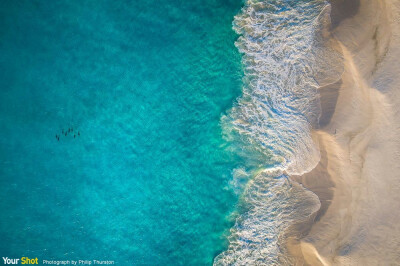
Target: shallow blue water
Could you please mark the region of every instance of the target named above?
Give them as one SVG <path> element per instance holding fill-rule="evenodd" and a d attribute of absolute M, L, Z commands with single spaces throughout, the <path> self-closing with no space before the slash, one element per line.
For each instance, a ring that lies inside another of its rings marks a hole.
<path fill-rule="evenodd" d="M 80 1 L 0 1 L 0 205 L 0 255 L 11 257 L 29 256 L 44 259 L 85 259 L 112 260 L 121 265 L 210 265 L 215 256 L 226 248 L 226 235 L 233 222 L 229 217 L 238 198 L 229 187 L 233 169 L 242 163 L 222 137 L 220 119 L 240 94 L 241 76 L 240 56 L 234 46 L 236 36 L 232 29 L 232 20 L 242 4 L 239 0 L 200 0 Z M 67 136 L 60 134 L 69 128 L 74 128 Z"/>

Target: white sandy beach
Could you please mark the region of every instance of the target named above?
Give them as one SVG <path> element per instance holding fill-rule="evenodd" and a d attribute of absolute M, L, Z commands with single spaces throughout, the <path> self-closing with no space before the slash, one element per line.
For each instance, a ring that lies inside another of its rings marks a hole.
<path fill-rule="evenodd" d="M 299 239 L 292 239 L 289 246 L 299 265 L 400 265 L 400 127 L 400 1 L 382 0 L 341 1 L 332 1 L 331 20 L 332 18 L 331 36 L 343 55 L 343 72 L 340 79 L 319 89 L 322 114 L 319 121 L 320 127 L 312 132 L 321 154 L 321 161 L 310 173 L 291 177 L 315 193 L 321 201 L 321 208 L 312 218 Z"/>

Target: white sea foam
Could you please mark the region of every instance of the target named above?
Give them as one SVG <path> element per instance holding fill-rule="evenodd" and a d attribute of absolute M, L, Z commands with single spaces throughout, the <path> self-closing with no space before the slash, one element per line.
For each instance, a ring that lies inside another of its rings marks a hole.
<path fill-rule="evenodd" d="M 229 249 L 216 257 L 214 263 L 216 265 L 290 265 L 291 260 L 282 255 L 284 248 L 279 245 L 282 232 L 290 226 L 294 219 L 300 220 L 305 219 L 319 208 L 319 202 L 315 195 L 310 192 L 305 192 L 303 188 L 296 184 L 291 183 L 284 175 L 272 177 L 267 173 L 260 173 L 253 179 L 249 183 L 244 193 L 242 201 L 246 210 L 238 218 L 229 238 Z"/>
<path fill-rule="evenodd" d="M 245 73 L 243 95 L 230 113 L 230 122 L 235 130 L 249 143 L 256 145 L 258 149 L 272 157 L 273 162 L 280 164 L 290 173 L 299 174 L 312 169 L 319 159 L 318 149 L 310 137 L 310 128 L 318 120 L 318 99 L 315 63 L 319 57 L 318 50 L 314 42 L 316 29 L 318 25 L 318 15 L 326 4 L 322 1 L 248 1 L 240 14 L 234 19 L 234 29 L 241 35 L 236 44 L 243 56 L 243 63 L 245 67 Z"/>
<path fill-rule="evenodd" d="M 214 265 L 259 265 L 290 264 L 290 259 L 282 256 L 283 247 L 279 247 L 279 239 L 293 221 L 303 220 L 319 209 L 319 202 L 315 195 L 288 181 L 286 174 L 301 174 L 314 168 L 320 158 L 319 151 L 311 137 L 311 128 L 317 124 L 320 113 L 319 96 L 317 90 L 321 83 L 333 81 L 323 76 L 330 68 L 325 62 L 326 56 L 333 57 L 334 51 L 325 51 L 319 39 L 321 25 L 324 21 L 324 13 L 328 14 L 329 5 L 324 1 L 303 1 L 299 0 L 285 1 L 274 0 L 264 1 L 248 0 L 241 12 L 234 20 L 234 29 L 240 36 L 236 44 L 243 56 L 243 63 L 245 70 L 243 93 L 228 115 L 221 118 L 226 137 L 238 143 L 238 150 L 244 157 L 249 158 L 247 168 L 256 170 L 242 193 L 242 212 L 231 231 L 228 249 L 215 258 Z M 236 173 L 235 184 L 247 177 L 242 169 Z"/>

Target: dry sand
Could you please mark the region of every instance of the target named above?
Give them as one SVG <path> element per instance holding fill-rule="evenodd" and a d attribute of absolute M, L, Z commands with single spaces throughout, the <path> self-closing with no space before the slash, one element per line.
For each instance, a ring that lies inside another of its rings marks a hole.
<path fill-rule="evenodd" d="M 289 248 L 296 259 L 298 265 L 400 265 L 400 108 L 400 1 L 382 0 L 336 0 L 331 2 L 331 34 L 343 54 L 343 73 L 338 81 L 320 88 L 321 116 L 319 120 L 319 128 L 314 130 L 313 137 L 320 149 L 321 159 L 318 165 L 310 172 L 301 176 L 290 177 L 316 194 L 321 202 L 321 208 L 312 216 L 308 222 L 301 225 L 301 233 L 289 241 Z"/>

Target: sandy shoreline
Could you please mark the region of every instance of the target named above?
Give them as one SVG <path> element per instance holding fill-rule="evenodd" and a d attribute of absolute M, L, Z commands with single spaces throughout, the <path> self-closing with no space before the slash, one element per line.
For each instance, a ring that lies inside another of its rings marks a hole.
<path fill-rule="evenodd" d="M 320 209 L 297 229 L 302 231 L 288 240 L 288 246 L 298 265 L 395 265 L 400 263 L 400 183 L 400 174 L 398 160 L 400 156 L 400 94 L 399 90 L 400 62 L 399 3 L 396 1 L 336 0 L 331 2 L 331 38 L 339 45 L 343 58 L 343 74 L 339 80 L 331 84 L 322 86 L 319 90 L 322 113 L 319 120 L 319 127 L 313 131 L 313 138 L 320 149 L 321 157 L 319 164 L 310 172 L 300 176 L 292 176 L 291 179 L 298 182 L 318 196 L 321 203 Z"/>

